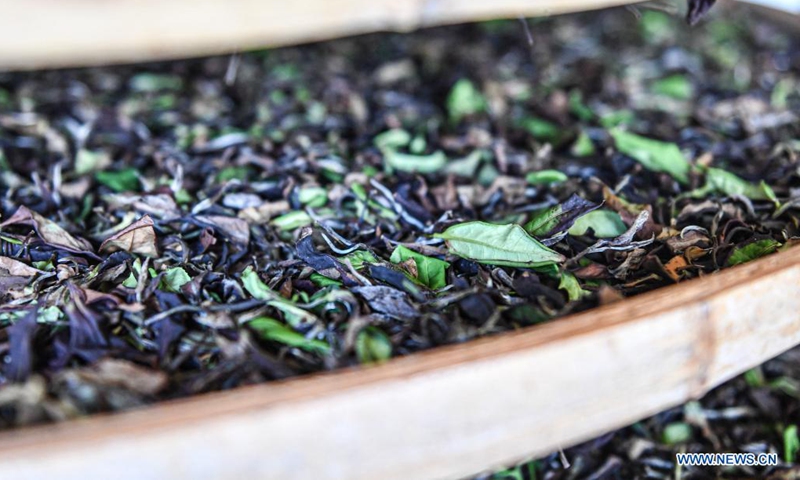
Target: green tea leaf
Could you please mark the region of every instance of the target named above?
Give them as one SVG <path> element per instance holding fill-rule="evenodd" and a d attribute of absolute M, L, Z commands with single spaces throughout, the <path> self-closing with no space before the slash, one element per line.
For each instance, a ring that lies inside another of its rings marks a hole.
<path fill-rule="evenodd" d="M 247 326 L 265 340 L 277 342 L 288 346 L 302 349 L 312 353 L 323 354 L 329 353 L 331 349 L 330 345 L 323 341 L 314 339 L 309 339 L 275 319 L 267 317 L 259 317 L 247 322 Z"/>
<path fill-rule="evenodd" d="M 523 228 L 515 224 L 497 225 L 480 222 L 469 222 L 450 227 L 445 232 L 434 236 L 445 240 L 451 253 L 480 263 L 516 267 L 536 267 L 560 263 L 566 260 L 563 256 L 549 249 L 527 234 Z"/>
<path fill-rule="evenodd" d="M 657 44 L 666 40 L 674 37 L 675 33 L 675 26 L 672 17 L 663 12 L 652 10 L 646 10 L 642 12 L 641 19 L 639 23 L 641 30 L 642 38 L 649 43 Z"/>
<path fill-rule="evenodd" d="M 447 157 L 443 152 L 438 151 L 429 155 L 416 155 L 398 152 L 393 150 L 387 150 L 383 152 L 386 166 L 389 171 L 394 171 L 394 170 L 412 173 L 420 173 L 424 174 L 437 172 L 443 169 L 447 163 Z"/>
<path fill-rule="evenodd" d="M 245 166 L 230 166 L 222 169 L 217 173 L 216 180 L 219 182 L 226 182 L 232 180 L 239 180 L 243 181 L 247 179 L 252 175 L 249 168 Z"/>
<path fill-rule="evenodd" d="M 596 149 L 594 144 L 590 138 L 586 133 L 582 131 L 579 135 L 572 147 L 570 151 L 574 156 L 582 158 L 594 155 L 596 153 Z"/>
<path fill-rule="evenodd" d="M 97 171 L 107 167 L 110 163 L 111 159 L 108 153 L 104 151 L 93 151 L 82 148 L 76 153 L 75 164 L 75 173 L 79 175 Z"/>
<path fill-rule="evenodd" d="M 104 185 L 118 193 L 130 191 L 137 191 L 139 187 L 138 169 L 134 168 L 127 168 L 117 171 L 100 171 L 95 173 L 95 178 L 99 183 Z"/>
<path fill-rule="evenodd" d="M 284 313 L 286 321 L 293 326 L 299 326 L 308 323 L 314 323 L 318 319 L 312 314 L 297 306 L 292 302 L 282 297 L 261 281 L 257 273 L 252 267 L 248 267 L 241 275 L 243 285 L 246 291 L 256 299 L 264 301 L 268 305 Z"/>
<path fill-rule="evenodd" d="M 322 288 L 331 286 L 336 287 L 341 287 L 343 284 L 343 282 L 326 277 L 316 272 L 314 272 L 309 276 L 309 280 L 312 282 L 318 287 Z"/>
<path fill-rule="evenodd" d="M 129 82 L 129 86 L 133 91 L 145 93 L 148 92 L 154 92 L 166 90 L 176 91 L 182 89 L 183 85 L 183 81 L 181 77 L 177 75 L 146 73 L 140 73 L 131 78 Z"/>
<path fill-rule="evenodd" d="M 526 177 L 527 182 L 533 185 L 549 185 L 557 183 L 561 183 L 567 181 L 569 177 L 561 171 L 555 170 L 543 170 L 529 173 Z"/>
<path fill-rule="evenodd" d="M 56 323 L 63 315 L 63 314 L 59 307 L 55 306 L 48 306 L 40 309 L 37 314 L 37 323 Z"/>
<path fill-rule="evenodd" d="M 670 445 L 676 445 L 684 443 L 690 440 L 693 436 L 693 429 L 689 424 L 682 422 L 674 422 L 667 425 L 664 429 L 662 436 L 663 443 Z"/>
<path fill-rule="evenodd" d="M 576 220 L 574 224 L 569 230 L 569 234 L 575 236 L 580 236 L 585 235 L 591 228 L 596 238 L 615 238 L 624 233 L 627 229 L 619 214 L 613 211 L 605 209 L 599 209 L 588 213 Z"/>
<path fill-rule="evenodd" d="M 570 229 L 578 218 L 600 207 L 580 197 L 573 194 L 567 201 L 549 208 L 535 212 L 529 222 L 523 228 L 530 234 L 540 238 L 549 237 L 562 233 Z"/>
<path fill-rule="evenodd" d="M 745 372 L 743 376 L 748 386 L 752 388 L 759 388 L 765 386 L 767 383 L 763 371 L 760 366 L 759 366 Z"/>
<path fill-rule="evenodd" d="M 784 461 L 789 464 L 794 463 L 798 451 L 800 451 L 800 439 L 798 435 L 798 425 L 790 425 L 784 429 L 783 433 L 784 449 Z"/>
<path fill-rule="evenodd" d="M 412 140 L 411 134 L 405 130 L 401 129 L 392 129 L 377 135 L 373 140 L 374 145 L 382 150 L 386 149 L 395 150 L 406 147 Z"/>
<path fill-rule="evenodd" d="M 381 363 L 386 361 L 391 358 L 392 350 L 392 345 L 388 336 L 381 330 L 375 327 L 370 327 L 365 328 L 359 332 L 356 341 L 355 348 L 358 359 L 362 364 L 377 363 Z"/>
<path fill-rule="evenodd" d="M 280 230 L 285 231 L 292 231 L 298 228 L 310 225 L 313 221 L 311 217 L 304 211 L 293 211 L 273 219 L 270 224 Z"/>
<path fill-rule="evenodd" d="M 585 296 L 591 295 L 591 292 L 584 290 L 581 286 L 577 278 L 572 273 L 564 271 L 566 272 L 561 272 L 560 277 L 559 289 L 565 290 L 567 293 L 570 301 L 577 301 L 581 299 Z"/>
<path fill-rule="evenodd" d="M 794 78 L 788 77 L 778 82 L 773 89 L 770 99 L 771 104 L 774 108 L 782 110 L 787 108 L 789 98 L 793 92 L 800 90 L 800 84 L 796 85 Z"/>
<path fill-rule="evenodd" d="M 190 282 L 191 278 L 183 268 L 179 267 L 175 267 L 167 270 L 162 278 L 163 285 L 165 286 L 166 290 L 177 293 L 181 293 L 181 287 Z"/>
<path fill-rule="evenodd" d="M 622 110 L 614 111 L 601 116 L 600 123 L 604 128 L 609 129 L 625 125 L 631 125 L 635 119 L 635 114 L 629 110 L 626 109 Z"/>
<path fill-rule="evenodd" d="M 417 155 L 422 154 L 426 150 L 427 146 L 427 142 L 424 136 L 418 134 L 411 142 L 408 147 L 410 152 Z"/>
<path fill-rule="evenodd" d="M 763 180 L 759 185 L 752 184 L 742 179 L 734 174 L 718 168 L 708 168 L 706 171 L 706 186 L 701 190 L 709 190 L 728 195 L 740 195 L 748 198 L 752 200 L 767 200 L 777 202 L 777 199 L 773 190 Z"/>
<path fill-rule="evenodd" d="M 370 264 L 378 264 L 379 261 L 372 252 L 365 250 L 358 250 L 344 257 L 348 259 L 355 270 L 361 270 L 365 265 Z"/>
<path fill-rule="evenodd" d="M 401 263 L 409 259 L 413 259 L 417 268 L 417 279 L 425 285 L 433 289 L 438 289 L 446 287 L 446 270 L 451 264 L 442 260 L 426 256 L 409 249 L 401 245 L 394 250 L 389 260 L 396 264 Z"/>
<path fill-rule="evenodd" d="M 583 94 L 580 90 L 572 90 L 569 95 L 569 99 L 568 100 L 570 112 L 576 116 L 581 120 L 586 122 L 592 120 L 595 116 L 593 111 L 584 103 Z"/>
<path fill-rule="evenodd" d="M 781 245 L 778 241 L 768 238 L 741 245 L 736 247 L 733 251 L 728 259 L 727 264 L 729 266 L 739 265 L 775 252 Z"/>
<path fill-rule="evenodd" d="M 651 91 L 656 94 L 670 97 L 679 100 L 688 100 L 692 98 L 694 94 L 694 88 L 692 82 L 684 75 L 677 74 L 659 80 L 652 85 Z"/>
<path fill-rule="evenodd" d="M 269 301 L 279 299 L 280 297 L 278 293 L 272 290 L 265 284 L 261 281 L 256 271 L 252 267 L 248 267 L 242 274 L 241 278 L 246 291 L 255 298 L 259 300 Z"/>
<path fill-rule="evenodd" d="M 521 126 L 531 134 L 536 139 L 540 141 L 555 142 L 561 137 L 562 129 L 554 123 L 541 119 L 533 117 L 529 117 L 521 121 Z"/>
<path fill-rule="evenodd" d="M 328 193 L 326 189 L 322 187 L 304 187 L 299 190 L 298 195 L 298 199 L 301 204 L 314 208 L 318 208 L 327 204 L 328 200 Z"/>
<path fill-rule="evenodd" d="M 127 278 L 123 281 L 122 285 L 127 288 L 136 288 L 138 285 L 138 279 L 134 274 L 132 271 Z"/>
<path fill-rule="evenodd" d="M 453 174 L 457 176 L 464 177 L 473 178 L 477 170 L 484 158 L 485 152 L 481 150 L 475 150 L 465 157 L 460 159 L 456 159 L 448 162 L 444 169 L 444 172 Z"/>
<path fill-rule="evenodd" d="M 475 86 L 472 82 L 466 79 L 460 79 L 452 88 L 447 99 L 447 108 L 451 122 L 457 123 L 465 117 L 486 111 L 487 103 L 483 95 Z"/>
<path fill-rule="evenodd" d="M 690 164 L 685 158 L 676 144 L 659 141 L 643 137 L 618 129 L 612 129 L 609 133 L 615 140 L 617 149 L 640 163 L 648 170 L 667 173 L 680 182 L 684 184 L 688 183 L 688 176 L 690 169 Z"/>
<path fill-rule="evenodd" d="M 138 285 L 138 278 L 141 272 L 141 267 L 142 263 L 140 258 L 136 258 L 131 266 L 131 270 L 127 279 L 123 282 L 123 286 L 127 288 L 136 288 Z"/>

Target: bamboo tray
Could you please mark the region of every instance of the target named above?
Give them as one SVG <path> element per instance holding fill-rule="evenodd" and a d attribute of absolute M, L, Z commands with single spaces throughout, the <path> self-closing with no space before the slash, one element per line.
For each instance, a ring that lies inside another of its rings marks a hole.
<path fill-rule="evenodd" d="M 800 343 L 800 250 L 800 246 L 758 261 L 533 328 L 396 359 L 381 367 L 352 369 L 168 402 L 131 412 L 0 433 L 0 477 L 18 479 L 243 479 L 412 479 L 457 478 L 526 458 L 544 455 L 630 423 L 703 394 L 720 383 Z M 210 0 L 135 1 L 57 0 L 0 1 L 5 15 L 0 18 L 0 67 L 9 68 L 90 64 L 216 53 L 258 45 L 278 45 L 365 31 L 408 28 L 492 17 L 554 13 L 630 2 L 623 0 L 443 0 L 435 1 L 321 0 L 289 2 L 234 0 L 224 4 Z M 309 18 L 301 12 L 310 2 L 331 15 Z M 222 25 L 196 35 L 215 14 Z M 149 20 L 141 15 L 156 5 L 163 15 Z M 350 19 L 332 8 L 339 8 L 359 14 Z M 775 17 L 797 23 L 798 18 L 784 13 Z M 102 43 L 95 35 L 116 31 Z M 80 16 L 98 13 L 91 22 Z M 37 17 L 36 29 L 26 30 Z"/>
<path fill-rule="evenodd" d="M 225 53 L 242 49 L 293 44 L 373 31 L 391 30 L 406 31 L 427 26 L 523 15 L 536 16 L 603 8 L 642 0 L 310 0 L 43 0 L 0 0 L 0 68 L 23 69 L 140 61 Z"/>

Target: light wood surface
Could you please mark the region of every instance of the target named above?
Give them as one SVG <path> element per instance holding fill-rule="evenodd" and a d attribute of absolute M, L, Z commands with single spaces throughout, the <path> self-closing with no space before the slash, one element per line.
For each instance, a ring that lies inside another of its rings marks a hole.
<path fill-rule="evenodd" d="M 0 434 L 0 464 L 4 478 L 25 479 L 244 479 L 455 479 L 526 457 L 550 453 L 699 396 L 714 386 L 800 343 L 800 247 L 749 264 L 526 330 L 402 358 L 380 367 L 353 370 L 205 395 L 134 412 Z"/>
<path fill-rule="evenodd" d="M 507 17 L 548 15 L 632 3 L 636 0 L 268 0 L 0 0 L 0 69 L 21 69 L 100 64 L 188 57 L 321 40 L 339 36 L 386 30 L 406 31 L 425 26 Z"/>

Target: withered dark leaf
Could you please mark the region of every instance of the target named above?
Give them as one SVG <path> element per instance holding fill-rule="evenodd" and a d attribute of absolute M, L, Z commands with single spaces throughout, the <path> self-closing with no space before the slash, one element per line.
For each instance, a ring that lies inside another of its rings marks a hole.
<path fill-rule="evenodd" d="M 33 363 L 33 342 L 34 336 L 37 330 L 37 318 L 38 308 L 33 308 L 26 314 L 7 329 L 9 340 L 9 352 L 8 361 L 5 366 L 5 374 L 11 381 L 18 382 L 24 381 L 30 375 Z"/>
<path fill-rule="evenodd" d="M 597 209 L 602 205 L 593 203 L 573 193 L 565 202 L 553 206 L 537 213 L 533 217 L 524 227 L 527 232 L 539 238 L 544 245 L 550 246 L 563 239 L 567 232 L 573 225 L 577 219 L 590 212 Z"/>
<path fill-rule="evenodd" d="M 353 291 L 362 297 L 374 311 L 403 320 L 411 319 L 419 316 L 419 312 L 410 301 L 405 293 L 393 288 L 384 286 L 365 286 L 353 288 Z"/>
<path fill-rule="evenodd" d="M 695 25 L 711 8 L 715 4 L 716 0 L 688 0 L 687 22 L 691 25 Z"/>

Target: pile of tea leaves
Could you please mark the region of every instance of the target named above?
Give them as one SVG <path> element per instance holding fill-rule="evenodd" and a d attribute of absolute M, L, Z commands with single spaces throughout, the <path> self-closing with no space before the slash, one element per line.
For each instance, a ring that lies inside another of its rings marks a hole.
<path fill-rule="evenodd" d="M 800 42 L 785 31 L 729 11 L 688 30 L 680 17 L 659 11 L 613 11 L 529 21 L 532 44 L 519 20 L 441 28 L 406 35 L 384 34 L 233 56 L 135 66 L 0 74 L 0 355 L 0 425 L 8 427 L 136 407 L 155 401 L 367 363 L 541 323 L 647 291 L 694 279 L 792 246 L 800 230 Z"/>

